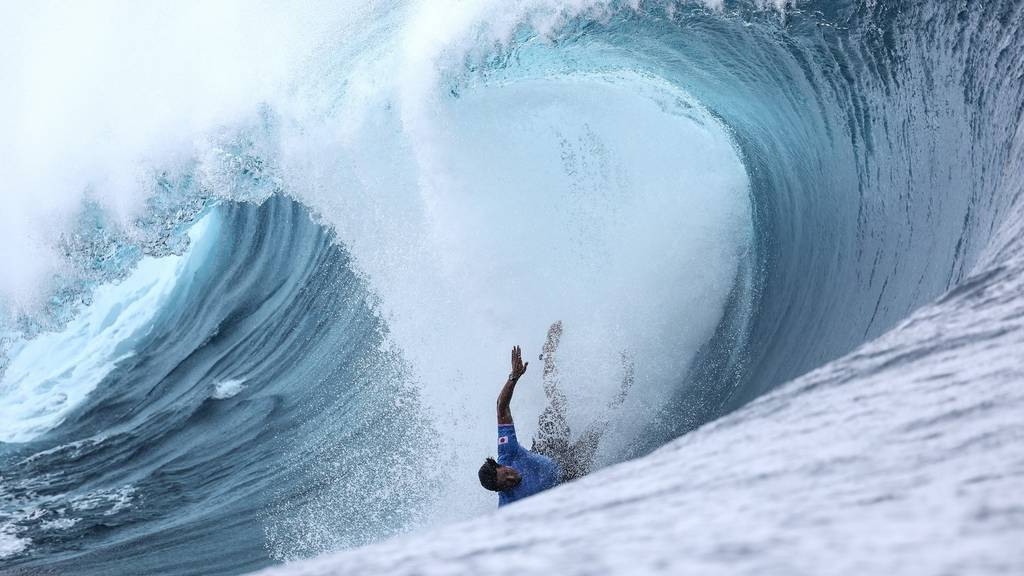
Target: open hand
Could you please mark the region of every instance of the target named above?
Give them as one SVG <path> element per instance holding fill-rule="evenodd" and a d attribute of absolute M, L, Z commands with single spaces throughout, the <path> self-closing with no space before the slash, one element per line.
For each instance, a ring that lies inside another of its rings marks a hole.
<path fill-rule="evenodd" d="M 512 368 L 509 376 L 509 380 L 516 381 L 525 373 L 529 363 L 528 362 L 524 363 L 522 360 L 522 354 L 519 346 L 514 346 L 512 350 L 511 357 Z"/>

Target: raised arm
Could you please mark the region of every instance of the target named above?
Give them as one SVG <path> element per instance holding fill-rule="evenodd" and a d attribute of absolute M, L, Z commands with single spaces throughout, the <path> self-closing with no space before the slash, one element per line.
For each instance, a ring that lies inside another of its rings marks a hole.
<path fill-rule="evenodd" d="M 512 350 L 512 366 L 510 374 L 499 395 L 497 401 L 497 421 L 499 425 L 513 423 L 509 405 L 514 391 L 515 386 L 518 380 L 526 371 L 529 362 L 523 364 L 521 350 L 517 345 Z"/>

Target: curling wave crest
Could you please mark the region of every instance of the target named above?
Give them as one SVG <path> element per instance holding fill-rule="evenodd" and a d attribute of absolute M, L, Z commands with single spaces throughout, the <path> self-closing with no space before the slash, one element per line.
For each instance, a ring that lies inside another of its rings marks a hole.
<path fill-rule="evenodd" d="M 828 363 L 866 345 L 879 359 L 902 342 L 890 329 L 941 296 L 999 282 L 1016 265 L 1024 150 L 1024 11 L 1014 0 L 960 6 L 949 3 L 582 0 L 322 4 L 284 12 L 270 5 L 125 10 L 126 32 L 104 34 L 103 16 L 42 51 L 62 19 L 26 7 L 11 45 L 32 57 L 19 67 L 25 93 L 48 96 L 10 105 L 12 134 L 36 134 L 40 115 L 66 120 L 48 142 L 26 138 L 5 191 L 1 263 L 13 272 L 0 283 L 0 566 L 105 575 L 130 570 L 166 574 L 237 573 L 478 517 L 495 505 L 471 472 L 493 448 L 493 401 L 511 342 L 538 353 L 546 327 L 557 319 L 566 325 L 560 358 L 573 425 L 596 419 L 617 390 L 621 353 L 634 359 L 637 379 L 598 453 L 601 478 L 614 478 L 628 459 L 639 504 L 647 501 L 667 449 L 701 464 L 687 479 L 727 468 L 759 470 L 755 452 L 732 454 L 746 444 L 780 438 L 833 412 L 856 413 L 845 400 L 805 408 L 800 418 L 781 417 L 827 384 L 774 389 L 823 365 L 855 391 L 863 365 Z M 515 405 L 520 435 L 528 438 L 545 399 L 538 382 L 524 383 Z M 342 558 L 352 573 L 419 566 L 416 554 L 385 548 L 393 564 L 375 564 L 370 551 Z M 565 486 L 569 507 L 604 501 L 598 482 Z M 1015 334 L 1005 319 L 979 313 L 971 321 L 991 324 L 969 342 Z M 912 349 L 870 369 L 913 369 L 928 353 Z M 705 551 L 712 562 L 767 556 L 752 543 L 751 554 Z M 692 447 L 695 438 L 732 458 L 720 462 Z M 728 413 L 732 415 L 650 456 L 655 449 Z M 61 46 L 96 46 L 62 64 Z M 39 201 L 14 200 L 17 188 L 41 189 Z M 774 477 L 766 472 L 746 483 L 754 495 Z M 111 79 L 126 87 L 108 102 L 101 96 Z M 457 522 L 440 542 L 461 546 Z M 281 26 L 265 34 L 261 21 L 277 18 Z M 956 362 L 933 381 L 957 377 Z M 208 32 L 187 43 L 198 20 Z M 65 99 L 77 93 L 83 115 Z M 115 137 L 89 148 L 105 130 Z"/>

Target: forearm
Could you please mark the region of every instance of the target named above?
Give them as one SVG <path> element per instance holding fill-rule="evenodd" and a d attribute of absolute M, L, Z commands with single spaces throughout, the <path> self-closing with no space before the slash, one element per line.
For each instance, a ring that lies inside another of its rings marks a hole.
<path fill-rule="evenodd" d="M 498 397 L 497 404 L 497 420 L 499 425 L 506 424 L 510 424 L 513 422 L 510 410 L 510 402 L 512 398 L 517 379 L 509 378 L 504 385 Z"/>

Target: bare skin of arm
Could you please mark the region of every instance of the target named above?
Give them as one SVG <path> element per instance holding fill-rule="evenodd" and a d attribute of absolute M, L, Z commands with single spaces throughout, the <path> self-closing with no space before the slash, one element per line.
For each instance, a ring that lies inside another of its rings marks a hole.
<path fill-rule="evenodd" d="M 499 425 L 508 424 L 512 424 L 513 421 L 509 405 L 512 398 L 517 381 L 525 373 L 529 363 L 523 363 L 520 346 L 513 347 L 511 356 L 512 362 L 512 368 L 508 378 L 499 395 L 497 401 L 497 421 Z"/>

